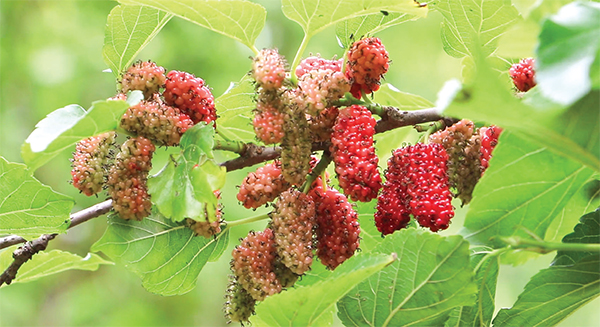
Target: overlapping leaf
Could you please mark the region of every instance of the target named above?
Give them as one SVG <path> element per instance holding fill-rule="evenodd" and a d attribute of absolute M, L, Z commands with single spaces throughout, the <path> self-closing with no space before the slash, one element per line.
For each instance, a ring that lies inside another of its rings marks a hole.
<path fill-rule="evenodd" d="M 332 312 L 335 303 L 354 287 L 358 283 L 380 270 L 394 261 L 394 257 L 390 255 L 378 254 L 358 254 L 346 261 L 325 279 L 308 286 L 295 288 L 267 298 L 256 307 L 256 316 L 251 317 L 251 322 L 258 326 L 317 326 L 330 325 L 332 320 Z"/>
<path fill-rule="evenodd" d="M 38 237 L 42 234 L 53 233 L 63 233 L 70 224 L 69 216 L 75 202 L 71 198 L 55 192 L 49 187 L 44 185 L 32 176 L 32 172 L 23 164 L 11 163 L 0 157 L 0 234 L 15 234 L 29 239 Z"/>
<path fill-rule="evenodd" d="M 52 250 L 45 252 L 41 252 L 35 255 L 28 261 L 22 265 L 12 283 L 30 282 L 38 279 L 68 270 L 81 270 L 94 271 L 98 269 L 101 264 L 114 264 L 111 262 L 103 259 L 95 254 L 88 253 L 85 257 L 81 257 L 75 254 L 58 250 Z M 15 246 L 5 250 L 0 253 L 0 271 L 4 271 L 13 261 L 12 254 L 17 247 Z"/>
<path fill-rule="evenodd" d="M 344 48 L 349 48 L 353 41 L 357 40 L 364 36 L 371 36 L 378 32 L 388 28 L 402 23 L 420 18 L 419 16 L 413 15 L 406 13 L 400 13 L 381 11 L 378 13 L 352 18 L 341 22 L 336 25 L 336 34 L 341 43 Z"/>
<path fill-rule="evenodd" d="M 195 287 L 199 273 L 207 262 L 216 260 L 223 252 L 228 241 L 228 232 L 221 233 L 214 238 L 195 237 L 193 232 L 180 223 L 176 223 L 155 212 L 150 215 L 141 222 L 133 221 L 127 221 L 114 217 L 108 218 L 109 225 L 103 236 L 92 247 L 92 251 L 96 252 L 101 251 L 117 263 L 122 264 L 141 278 L 143 286 L 150 292 L 162 295 L 179 295 L 189 292 Z"/>
<path fill-rule="evenodd" d="M 381 244 L 372 251 L 376 253 L 397 253 L 398 257 L 397 261 L 367 279 L 346 295 L 338 304 L 338 316 L 346 326 L 400 326 L 415 325 L 432 326 L 443 325 L 453 308 L 473 304 L 475 299 L 476 287 L 473 281 L 473 272 L 469 265 L 469 244 L 459 236 L 443 237 L 420 230 L 412 229 L 405 229 L 387 236 Z"/>
<path fill-rule="evenodd" d="M 225 1 L 213 0 L 119 0 L 120 3 L 128 5 L 140 5 L 147 6 L 172 14 L 241 42 L 251 48 L 254 48 L 254 42 L 264 27 L 266 16 L 266 10 L 260 5 L 244 0 L 225 0 Z"/>
<path fill-rule="evenodd" d="M 144 97 L 140 91 L 134 91 L 128 97 L 128 102 L 108 100 L 94 102 L 88 111 L 77 105 L 70 105 L 54 111 L 36 125 L 36 129 L 29 135 L 22 147 L 21 154 L 25 162 L 31 169 L 35 170 L 61 152 L 82 139 L 116 129 L 121 116 L 129 106 L 138 102 Z"/>
<path fill-rule="evenodd" d="M 413 0 L 399 0 L 395 1 L 375 0 L 365 1 L 367 0 L 331 0 L 327 1 L 311 0 L 282 0 L 282 10 L 285 16 L 298 23 L 309 37 L 314 35 L 327 27 L 347 19 L 373 14 L 380 14 L 382 10 L 391 13 L 403 13 L 413 15 L 417 17 L 425 17 L 428 11 L 427 6 L 421 6 Z"/>
<path fill-rule="evenodd" d="M 600 209 L 596 209 L 596 210 L 580 217 L 580 223 L 575 226 L 573 233 L 566 235 L 563 239 L 563 243 L 577 243 L 596 244 L 600 243 Z M 566 266 L 575 264 L 585 257 L 593 254 L 593 252 L 588 252 L 558 251 L 557 255 L 552 264 L 556 266 Z"/>
<path fill-rule="evenodd" d="M 437 2 L 435 7 L 444 17 L 441 33 L 444 49 L 448 54 L 459 59 L 465 56 L 473 56 L 475 51 L 480 51 L 486 56 L 492 54 L 496 48 L 498 39 L 512 23 L 516 21 L 518 17 L 518 12 L 511 4 L 511 0 L 477 0 L 473 1 L 463 0 L 443 0 Z M 482 46 L 482 50 L 478 49 Z"/>
<path fill-rule="evenodd" d="M 214 130 L 212 126 L 201 123 L 186 131 L 180 141 L 181 153 L 177 158 L 172 158 L 162 170 L 155 176 L 151 177 L 148 181 L 149 192 L 152 196 L 152 200 L 162 214 L 175 221 L 181 221 L 188 217 L 198 221 L 207 219 L 212 222 L 216 220 L 217 200 L 214 191 L 218 190 L 224 186 L 226 172 L 224 167 L 220 167 L 213 159 L 212 153 Z"/>
<path fill-rule="evenodd" d="M 139 52 L 153 39 L 173 15 L 147 6 L 122 6 L 120 5 L 113 8 L 108 16 L 105 31 L 104 45 L 102 51 L 104 60 L 117 78 L 121 72 L 129 67 Z"/>
<path fill-rule="evenodd" d="M 239 82 L 231 84 L 228 90 L 214 101 L 217 109 L 217 113 L 219 117 L 217 127 L 220 134 L 230 139 L 246 142 L 251 142 L 255 140 L 255 133 L 252 124 L 252 119 L 253 115 L 252 110 L 257 107 L 254 100 L 255 94 L 255 90 L 250 78 L 246 76 Z"/>

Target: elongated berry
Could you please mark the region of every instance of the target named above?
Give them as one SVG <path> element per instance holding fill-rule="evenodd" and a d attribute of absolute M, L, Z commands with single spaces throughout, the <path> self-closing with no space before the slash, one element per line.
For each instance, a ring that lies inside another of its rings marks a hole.
<path fill-rule="evenodd" d="M 361 99 L 361 91 L 368 94 L 378 90 L 380 86 L 380 81 L 382 77 L 387 71 L 389 67 L 389 58 L 388 53 L 379 38 L 372 37 L 362 39 L 354 42 L 348 52 L 346 69 L 345 74 L 352 83 L 351 92 L 355 98 Z"/>
<path fill-rule="evenodd" d="M 404 148 L 396 150 L 388 160 L 388 167 L 385 174 L 386 180 L 383 186 L 382 191 L 378 198 L 377 206 L 377 210 L 374 216 L 377 229 L 384 235 L 390 234 L 397 230 L 407 227 L 410 221 L 410 209 L 408 206 L 410 199 L 407 191 L 406 178 L 408 171 L 409 161 L 405 159 L 406 154 Z"/>
<path fill-rule="evenodd" d="M 236 276 L 230 275 L 229 278 L 229 283 L 225 297 L 226 301 L 223 307 L 223 311 L 228 322 L 228 323 L 235 322 L 244 323 L 249 321 L 249 319 L 254 312 L 256 301 L 240 284 Z"/>
<path fill-rule="evenodd" d="M 489 165 L 489 161 L 492 156 L 492 152 L 498 143 L 498 139 L 502 131 L 502 128 L 493 125 L 489 127 L 483 127 L 479 129 L 479 134 L 481 138 L 481 149 L 480 147 L 481 155 L 481 162 L 482 170 L 481 174 L 483 174 Z"/>
<path fill-rule="evenodd" d="M 283 192 L 292 186 L 283 178 L 281 167 L 281 164 L 278 160 L 258 168 L 255 172 L 249 173 L 240 186 L 240 189 L 237 195 L 237 199 L 247 208 L 257 208 L 275 199 Z"/>
<path fill-rule="evenodd" d="M 279 143 L 283 140 L 284 132 L 283 128 L 285 115 L 276 108 L 258 101 L 253 122 L 254 130 L 257 138 L 266 145 Z"/>
<path fill-rule="evenodd" d="M 282 173 L 285 180 L 292 185 L 299 186 L 303 184 L 310 169 L 310 163 L 312 151 L 311 137 L 305 112 L 296 105 L 293 104 L 286 106 L 284 125 L 284 136 L 281 144 L 282 150 L 281 155 L 282 169 Z"/>
<path fill-rule="evenodd" d="M 96 194 L 101 191 L 105 183 L 107 172 L 107 168 L 111 155 L 111 147 L 113 146 L 116 135 L 115 132 L 109 132 L 82 140 L 76 144 L 76 149 L 73 153 L 71 176 L 73 185 L 83 193 L 88 196 Z"/>
<path fill-rule="evenodd" d="M 178 108 L 183 113 L 189 116 L 192 121 L 196 124 L 202 121 L 208 123 L 216 121 L 216 112 L 214 98 L 209 88 L 205 85 L 204 80 L 186 72 L 176 71 L 171 71 L 167 74 L 167 78 L 163 95 L 167 104 Z"/>

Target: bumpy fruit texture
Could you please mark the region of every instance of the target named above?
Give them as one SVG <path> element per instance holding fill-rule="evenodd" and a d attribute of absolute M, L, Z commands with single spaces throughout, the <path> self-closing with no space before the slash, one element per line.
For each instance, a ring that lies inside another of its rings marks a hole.
<path fill-rule="evenodd" d="M 308 116 L 309 125 L 311 132 L 313 142 L 321 142 L 328 141 L 331 137 L 335 123 L 337 117 L 339 113 L 339 109 L 336 107 L 330 107 L 325 109 L 318 114 L 314 116 Z"/>
<path fill-rule="evenodd" d="M 222 218 L 222 211 L 220 203 L 216 209 L 215 215 L 217 219 L 213 222 L 208 221 L 208 213 L 206 209 L 204 210 L 205 214 L 205 219 L 198 221 L 188 218 L 185 219 L 185 225 L 189 228 L 194 232 L 196 236 L 202 236 L 206 238 L 209 238 L 221 232 L 221 228 L 220 226 L 223 221 Z M 213 192 L 218 199 L 220 199 L 221 192 L 218 190 Z"/>
<path fill-rule="evenodd" d="M 153 62 L 149 61 L 146 62 L 138 61 L 131 66 L 124 74 L 121 81 L 121 92 L 126 93 L 132 90 L 138 90 L 142 91 L 146 99 L 150 99 L 155 93 L 158 93 L 160 88 L 164 87 L 166 78 L 165 75 L 165 68 L 158 66 Z"/>
<path fill-rule="evenodd" d="M 472 121 L 464 119 L 455 124 L 433 134 L 429 138 L 429 143 L 436 143 L 442 145 L 448 154 L 449 158 L 448 163 L 448 174 L 450 186 L 456 189 L 456 196 L 460 198 L 463 204 L 469 203 L 472 197 L 473 190 L 480 176 L 479 151 L 471 151 L 475 141 L 472 137 L 474 133 L 474 125 Z"/>
<path fill-rule="evenodd" d="M 248 322 L 251 315 L 255 313 L 255 307 L 256 301 L 240 284 L 235 276 L 229 276 L 229 280 L 230 282 L 225 295 L 226 302 L 224 303 L 223 310 L 225 317 L 228 321 L 228 323 L 235 322 L 243 323 Z"/>
<path fill-rule="evenodd" d="M 278 255 L 282 262 L 294 273 L 300 275 L 304 274 L 312 266 L 312 248 L 313 228 L 315 217 L 315 204 L 312 198 L 305 194 L 297 190 L 292 188 L 280 195 L 271 214 L 271 228 L 275 236 L 275 241 Z"/>
<path fill-rule="evenodd" d="M 276 258 L 273 264 L 275 274 L 277 278 L 280 282 L 283 288 L 292 287 L 298 279 L 299 275 L 295 274 L 291 269 L 281 262 L 281 258 L 277 257 Z"/>
<path fill-rule="evenodd" d="M 114 163 L 109 172 L 107 184 L 108 188 L 108 194 L 113 201 L 113 209 L 118 213 L 120 218 L 128 220 L 141 220 L 150 214 L 152 204 L 147 189 L 147 175 L 151 168 L 151 160 L 155 147 L 150 140 L 143 137 L 129 138 L 121 147 L 121 151 L 117 155 Z"/>
<path fill-rule="evenodd" d="M 262 301 L 268 296 L 281 292 L 281 284 L 275 275 L 273 264 L 277 252 L 275 247 L 275 243 L 273 233 L 271 229 L 267 228 L 262 232 L 251 231 L 232 252 L 231 269 L 237 277 L 240 284 L 255 300 Z"/>
<path fill-rule="evenodd" d="M 142 101 L 136 105 L 129 108 L 122 117 L 120 123 L 122 128 L 132 133 L 145 137 L 163 145 L 170 146 L 174 146 L 179 144 L 181 137 L 186 130 L 192 127 L 194 123 L 187 114 L 183 114 L 179 109 L 164 104 L 156 94 L 153 99 L 149 101 Z"/>
<path fill-rule="evenodd" d="M 309 115 L 316 115 L 326 108 L 332 106 L 333 102 L 343 97 L 345 93 L 350 91 L 350 83 L 342 72 L 327 69 L 325 70 L 313 70 L 306 73 L 300 77 L 298 81 L 297 98 L 296 100 L 301 109 L 304 109 Z"/>
<path fill-rule="evenodd" d="M 292 185 L 298 186 L 302 185 L 310 169 L 310 163 L 312 151 L 310 129 L 307 122 L 305 113 L 298 106 L 291 104 L 286 107 L 284 129 L 284 137 L 281 144 L 282 150 L 281 154 L 282 168 L 282 173 L 285 180 Z"/>
<path fill-rule="evenodd" d="M 317 244 L 317 255 L 322 263 L 332 270 L 352 256 L 359 247 L 360 237 L 359 239 L 360 229 L 357 213 L 344 195 L 334 189 L 324 189 L 320 187 L 316 187 L 311 191 L 311 195 L 314 199 L 316 204 L 316 216 L 317 226 L 316 230 Z"/>
<path fill-rule="evenodd" d="M 483 174 L 489 165 L 489 161 L 492 156 L 492 152 L 496 145 L 497 145 L 499 136 L 502 131 L 502 128 L 495 126 L 488 127 L 484 127 L 480 128 L 479 133 L 481 140 L 481 149 L 480 147 L 481 155 L 481 165 L 482 169 L 481 174 Z"/>
<path fill-rule="evenodd" d="M 343 64 L 343 59 L 335 60 L 328 60 L 321 57 L 317 55 L 308 57 L 302 60 L 296 68 L 295 73 L 298 78 L 309 72 L 316 70 L 326 70 L 328 69 L 336 72 L 340 72 Z"/>
<path fill-rule="evenodd" d="M 509 70 L 509 73 L 512 79 L 515 86 L 519 91 L 524 92 L 528 91 L 536 85 L 535 78 L 535 73 L 534 66 L 535 60 L 532 58 L 523 58 L 519 63 L 513 64 Z"/>
<path fill-rule="evenodd" d="M 247 208 L 257 208 L 267 203 L 272 201 L 291 186 L 283 177 L 281 167 L 279 160 L 258 168 L 255 172 L 249 173 L 240 186 L 240 189 L 237 195 L 237 199 Z"/>
<path fill-rule="evenodd" d="M 346 75 L 352 83 L 351 93 L 357 98 L 361 98 L 361 91 L 368 94 L 379 89 L 381 77 L 386 73 L 389 67 L 389 58 L 388 53 L 379 38 L 372 37 L 362 39 L 354 43 L 349 50 L 347 58 Z"/>
<path fill-rule="evenodd" d="M 390 234 L 397 230 L 407 227 L 410 221 L 410 210 L 408 206 L 409 200 L 405 180 L 408 170 L 409 163 L 405 158 L 405 150 L 402 148 L 395 151 L 388 161 L 388 167 L 386 171 L 386 181 L 383 186 L 382 191 L 378 198 L 377 210 L 374 216 L 377 229 L 384 235 Z"/>
<path fill-rule="evenodd" d="M 258 86 L 268 90 L 272 90 L 280 88 L 283 84 L 286 74 L 286 68 L 285 70 L 286 63 L 283 57 L 278 52 L 276 49 L 262 49 L 254 59 L 253 62 L 251 75 L 255 80 Z"/>
<path fill-rule="evenodd" d="M 285 114 L 281 112 L 276 108 L 266 104 L 258 102 L 253 121 L 254 130 L 257 138 L 266 145 L 279 143 L 283 140 L 284 132 L 283 127 Z"/>
<path fill-rule="evenodd" d="M 449 189 L 449 185 L 447 173 L 447 167 L 448 155 L 445 150 L 441 145 L 433 143 L 425 145 L 425 144 L 418 143 L 414 145 L 406 147 L 398 155 L 402 156 L 402 162 L 408 162 L 407 172 L 405 182 L 410 200 L 408 204 L 413 215 L 417 220 L 421 226 L 430 228 L 434 232 L 448 228 L 450 220 L 454 215 L 454 211 L 451 203 L 452 195 Z"/>
<path fill-rule="evenodd" d="M 76 144 L 76 149 L 73 153 L 71 176 L 73 185 L 83 193 L 88 196 L 96 194 L 101 191 L 104 185 L 107 171 L 106 167 L 109 162 L 111 154 L 111 148 L 114 142 L 116 136 L 115 132 L 109 132 L 82 140 Z"/>
<path fill-rule="evenodd" d="M 381 186 L 381 178 L 378 168 L 378 158 L 375 152 L 373 138 L 376 123 L 369 110 L 362 106 L 352 105 L 353 106 L 341 109 L 337 118 L 331 137 L 331 151 L 335 165 L 339 183 L 345 194 L 355 201 L 367 202 L 376 197 Z"/>
<path fill-rule="evenodd" d="M 195 125 L 202 121 L 208 124 L 216 120 L 216 112 L 214 98 L 209 88 L 205 84 L 203 80 L 185 72 L 175 71 L 171 71 L 167 74 L 167 78 L 163 95 L 167 104 L 178 108 L 183 113 L 189 116 Z"/>

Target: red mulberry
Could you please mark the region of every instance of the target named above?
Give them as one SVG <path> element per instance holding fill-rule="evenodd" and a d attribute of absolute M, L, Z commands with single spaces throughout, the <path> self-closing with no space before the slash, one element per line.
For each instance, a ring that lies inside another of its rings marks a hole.
<path fill-rule="evenodd" d="M 253 62 L 252 75 L 258 85 L 263 88 L 269 90 L 277 89 L 281 87 L 286 76 L 285 61 L 276 49 L 262 49 L 257 55 Z"/>
<path fill-rule="evenodd" d="M 154 93 L 158 93 L 160 88 L 164 87 L 166 78 L 165 75 L 165 68 L 158 66 L 153 62 L 149 61 L 146 62 L 138 61 L 129 68 L 123 75 L 121 82 L 121 92 L 126 93 L 132 90 L 138 90 L 142 91 L 146 99 L 150 99 Z"/>
<path fill-rule="evenodd" d="M 304 274 L 309 269 L 312 264 L 312 234 L 315 215 L 315 205 L 313 200 L 307 195 L 295 189 L 290 189 L 280 195 L 271 214 L 271 227 L 274 233 L 277 251 L 282 262 L 294 273 L 300 275 Z"/>
<path fill-rule="evenodd" d="M 482 176 L 489 165 L 489 161 L 492 156 L 492 152 L 498 142 L 498 139 L 502 130 L 499 126 L 491 126 L 489 127 L 484 127 L 480 128 L 479 133 L 481 140 L 481 156 Z"/>
<path fill-rule="evenodd" d="M 110 157 L 111 152 L 111 148 L 117 135 L 113 132 L 109 132 L 85 139 L 77 143 L 75 152 L 73 153 L 72 166 L 71 172 L 73 185 L 83 193 L 88 196 L 95 194 L 102 190 L 106 176 L 106 166 Z"/>
<path fill-rule="evenodd" d="M 280 143 L 283 138 L 284 134 L 283 128 L 285 115 L 277 109 L 268 105 L 263 104 L 259 102 L 255 114 L 253 121 L 254 130 L 257 138 L 266 145 Z"/>
<path fill-rule="evenodd" d="M 240 189 L 236 198 L 243 203 L 244 207 L 249 208 L 257 208 L 267 203 L 272 201 L 291 186 L 283 177 L 280 162 L 276 161 L 259 168 L 254 172 L 249 173 L 240 186 Z"/>
<path fill-rule="evenodd" d="M 388 167 L 385 175 L 386 181 L 383 186 L 382 191 L 378 198 L 377 209 L 374 217 L 377 229 L 384 235 L 390 234 L 407 226 L 410 221 L 410 210 L 408 207 L 409 201 L 405 179 L 408 171 L 408 166 L 409 162 L 405 159 L 406 154 L 404 148 L 396 150 L 388 161 Z"/>
<path fill-rule="evenodd" d="M 535 78 L 535 73 L 534 66 L 535 60 L 532 58 L 524 58 L 518 63 L 512 65 L 509 71 L 511 77 L 515 86 L 519 91 L 524 92 L 528 91 L 536 85 Z"/>
<path fill-rule="evenodd" d="M 334 126 L 331 138 L 332 145 L 330 149 L 335 164 L 340 186 L 346 195 L 354 201 L 368 202 L 376 197 L 381 186 L 381 178 L 378 169 L 378 158 L 375 153 L 373 137 L 376 123 L 369 110 L 362 106 L 352 105 L 352 106 L 341 109 Z"/>
<path fill-rule="evenodd" d="M 296 68 L 295 73 L 298 78 L 307 73 L 314 70 L 324 70 L 328 69 L 336 72 L 340 72 L 343 64 L 343 59 L 335 60 L 329 60 L 322 58 L 319 56 L 311 56 L 302 60 Z"/>
<path fill-rule="evenodd" d="M 355 42 L 351 47 L 348 53 L 347 65 L 345 74 L 352 83 L 352 88 L 351 92 L 355 98 L 361 99 L 361 91 L 368 94 L 378 90 L 380 86 L 380 79 L 387 71 L 389 67 L 389 58 L 388 53 L 379 38 L 372 37 L 370 38 L 365 38 Z"/>
<path fill-rule="evenodd" d="M 281 285 L 274 272 L 273 263 L 276 256 L 276 252 L 275 243 L 272 230 L 268 228 L 261 232 L 256 232 L 252 231 L 242 240 L 240 245 L 236 246 L 232 253 L 231 268 L 237 277 L 240 284 L 255 300 L 262 301 L 268 296 L 281 292 Z"/>
<path fill-rule="evenodd" d="M 189 116 L 195 125 L 203 120 L 207 124 L 215 121 L 217 117 L 215 108 L 214 97 L 209 89 L 201 78 L 198 78 L 191 74 L 185 72 L 175 71 L 171 71 L 167 74 L 166 87 L 163 95 L 167 104 L 178 108 L 183 113 Z"/>

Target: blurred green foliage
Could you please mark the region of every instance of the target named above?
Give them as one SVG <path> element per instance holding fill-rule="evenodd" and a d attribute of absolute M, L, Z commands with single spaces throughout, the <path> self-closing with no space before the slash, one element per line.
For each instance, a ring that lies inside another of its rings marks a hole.
<path fill-rule="evenodd" d="M 54 110 L 70 104 L 79 104 L 87 109 L 93 101 L 113 96 L 117 85 L 111 73 L 103 72 L 107 67 L 102 58 L 102 50 L 106 17 L 116 2 L 99 0 L 27 1 L 2 0 L 0 4 L 0 154 L 10 161 L 21 162 L 20 147 L 37 122 Z M 94 325 L 133 326 L 143 325 L 216 326 L 225 324 L 221 309 L 229 268 L 227 253 L 218 262 L 208 264 L 201 272 L 196 290 L 182 296 L 166 297 L 154 295 L 144 290 L 138 277 L 121 266 L 103 266 L 96 272 L 71 271 L 34 282 L 0 288 L 0 326 L 90 326 Z M 138 59 L 150 59 L 167 68 L 187 71 L 203 78 L 213 89 L 215 96 L 222 94 L 232 81 L 238 81 L 250 68 L 250 49 L 228 38 L 174 17 L 141 54 Z M 392 64 L 385 80 L 403 91 L 420 95 L 434 103 L 439 89 L 448 79 L 461 77 L 461 61 L 444 54 L 440 37 L 441 14 L 431 11 L 428 18 L 406 23 L 379 33 L 392 59 Z M 277 47 L 290 61 L 302 38 L 301 27 L 283 17 L 278 0 L 263 0 L 258 2 L 267 8 L 267 23 L 257 42 L 257 47 Z M 498 308 L 511 306 L 529 278 L 552 260 L 552 253 L 517 267 L 501 266 L 496 303 Z M 71 154 L 66 151 L 35 172 L 37 178 L 57 191 L 75 197 L 78 210 L 91 205 L 103 199 L 87 198 L 66 182 L 70 179 L 68 160 Z M 51 243 L 51 248 L 59 248 L 85 256 L 91 244 L 101 236 L 106 226 L 105 218 L 100 218 L 76 228 Z M 222 192 L 226 220 L 234 220 L 266 212 L 265 207 L 253 212 L 242 208 L 236 201 L 236 186 L 250 169 L 228 174 L 227 183 Z M 320 53 L 324 57 L 342 56 L 343 50 L 339 46 L 332 26 L 312 39 L 304 55 Z M 595 309 L 600 302 L 595 300 L 573 316 L 562 322 L 563 326 L 600 325 L 600 320 Z M 230 239 L 235 240 L 245 235 L 250 228 L 263 229 L 264 221 L 233 230 Z M 163 166 L 169 152 L 162 147 L 154 162 L 154 173 Z M 455 233 L 465 215 L 461 209 L 453 227 L 444 234 Z"/>

